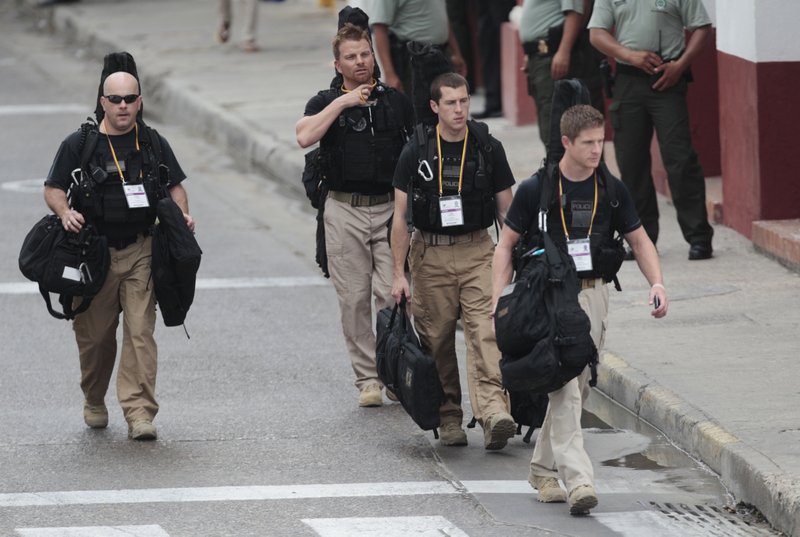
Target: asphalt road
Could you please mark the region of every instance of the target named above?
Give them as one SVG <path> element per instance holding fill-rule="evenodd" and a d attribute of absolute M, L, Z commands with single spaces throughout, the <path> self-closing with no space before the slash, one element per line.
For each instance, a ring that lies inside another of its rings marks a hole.
<path fill-rule="evenodd" d="M 108 430 L 88 430 L 82 422 L 77 354 L 70 324 L 50 318 L 41 299 L 19 273 L 15 262 L 23 235 L 46 211 L 40 188 L 60 141 L 92 111 L 100 63 L 83 59 L 79 52 L 35 33 L 6 9 L 0 16 L 0 56 L 0 301 L 0 535 L 108 537 L 118 535 L 163 536 L 389 536 L 432 535 L 505 537 L 547 535 L 659 535 L 709 535 L 700 522 L 688 515 L 681 526 L 660 526 L 676 518 L 664 504 L 722 508 L 729 499 L 716 477 L 673 447 L 663 437 L 597 396 L 591 408 L 604 422 L 587 413 L 586 440 L 596 465 L 601 505 L 592 517 L 570 518 L 565 506 L 537 504 L 525 480 L 531 447 L 517 438 L 501 453 L 484 452 L 480 430 L 469 431 L 469 448 L 438 448 L 431 435 L 420 432 L 397 404 L 361 410 L 340 332 L 336 299 L 332 286 L 320 276 L 313 260 L 314 217 L 303 200 L 287 197 L 269 181 L 248 172 L 242 165 L 180 127 L 151 121 L 170 141 L 189 178 L 186 184 L 204 255 L 196 299 L 184 330 L 157 325 L 159 352 L 159 440 L 148 444 L 129 441 L 113 388 L 107 396 L 111 421 Z"/>

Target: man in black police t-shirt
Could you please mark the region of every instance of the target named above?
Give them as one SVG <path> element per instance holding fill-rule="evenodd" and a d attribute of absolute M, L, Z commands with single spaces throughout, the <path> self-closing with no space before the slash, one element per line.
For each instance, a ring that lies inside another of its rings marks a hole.
<path fill-rule="evenodd" d="M 512 251 L 524 232 L 538 233 L 538 220 L 542 180 L 548 180 L 557 194 L 547 210 L 547 231 L 557 245 L 570 252 L 582 281 L 578 301 L 591 320 L 591 336 L 599 351 L 603 343 L 608 307 L 607 275 L 603 278 L 599 272 L 603 262 L 597 248 L 593 247 L 596 242 L 610 241 L 615 233 L 622 234 L 634 251 L 640 269 L 650 284 L 649 303 L 657 306 L 651 313 L 656 319 L 666 315 L 668 304 L 656 250 L 642 227 L 627 189 L 600 164 L 604 139 L 604 120 L 602 114 L 589 105 L 577 105 L 563 112 L 560 126 L 565 153 L 550 177 L 536 175 L 520 184 L 509 210 L 493 259 L 493 307 L 510 280 L 512 273 Z M 538 490 L 538 500 L 542 502 L 569 502 L 570 514 L 584 514 L 597 505 L 592 464 L 583 446 L 580 420 L 583 401 L 588 394 L 588 368 L 562 388 L 549 394 L 549 406 L 537 439 L 530 466 L 529 483 Z M 612 181 L 619 206 L 614 208 L 606 195 Z M 567 494 L 559 487 L 558 477 L 566 484 Z"/>
<path fill-rule="evenodd" d="M 168 168 L 168 193 L 180 208 L 190 229 L 194 229 L 194 221 L 188 213 L 187 195 L 181 183 L 186 178 L 166 140 L 153 133 L 136 117 L 143 103 L 138 80 L 131 73 L 119 71 L 108 75 L 103 82 L 103 94 L 99 99 L 103 112 L 96 137 L 96 146 L 84 170 L 80 170 L 82 153 L 81 131 L 77 131 L 66 138 L 59 149 L 45 183 L 45 202 L 60 219 L 66 232 L 77 232 L 90 221 L 108 239 L 111 263 L 105 283 L 86 311 L 75 318 L 73 325 L 80 355 L 81 385 L 84 395 L 84 420 L 90 428 L 106 428 L 109 415 L 104 401 L 116 359 L 116 330 L 119 323 L 119 313 L 123 311 L 123 340 L 117 379 L 117 395 L 128 425 L 128 437 L 137 440 L 154 440 L 157 434 L 152 422 L 159 408 L 154 396 L 157 368 L 157 349 L 154 337 L 156 314 L 151 272 L 152 239 L 147 232 L 155 220 L 155 206 L 158 196 L 152 177 L 159 174 L 156 152 L 147 144 L 160 143 L 160 163 Z M 77 181 L 83 173 L 87 187 L 68 204 L 67 192 L 73 184 L 73 172 Z"/>
<path fill-rule="evenodd" d="M 402 151 L 394 176 L 395 204 L 392 232 L 392 251 L 394 263 L 393 297 L 399 302 L 403 295 L 411 299 L 411 309 L 421 342 L 431 350 L 447 398 L 440 409 L 440 444 L 451 446 L 468 444 L 466 434 L 462 428 L 461 392 L 455 344 L 456 321 L 461 317 L 467 344 L 468 385 L 473 414 L 484 430 L 484 448 L 491 450 L 502 449 L 517 430 L 502 385 L 499 367 L 500 354 L 497 348 L 491 321 L 491 258 L 494 244 L 486 229 L 498 218 L 501 222 L 512 199 L 511 187 L 515 182 L 501 144 L 489 135 L 485 124 L 468 121 L 470 99 L 466 80 L 458 74 L 446 73 L 436 78 L 431 85 L 431 106 L 438 119 L 436 127 L 414 135 Z M 416 231 L 410 240 L 406 220 L 407 204 L 411 206 Z M 408 258 L 414 289 L 412 295 L 403 269 L 410 242 L 411 248 Z"/>

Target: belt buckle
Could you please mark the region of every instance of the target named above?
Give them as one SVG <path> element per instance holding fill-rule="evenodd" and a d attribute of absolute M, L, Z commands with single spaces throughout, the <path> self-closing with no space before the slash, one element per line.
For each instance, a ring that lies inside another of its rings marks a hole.
<path fill-rule="evenodd" d="M 546 54 L 549 52 L 549 48 L 546 40 L 542 39 L 538 40 L 538 52 L 541 54 Z"/>

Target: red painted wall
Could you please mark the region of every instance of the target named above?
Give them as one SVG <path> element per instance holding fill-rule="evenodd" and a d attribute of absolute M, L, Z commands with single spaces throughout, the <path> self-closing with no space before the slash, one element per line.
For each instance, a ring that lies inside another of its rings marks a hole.
<path fill-rule="evenodd" d="M 757 64 L 758 100 L 758 113 L 759 123 L 758 138 L 760 142 L 760 173 L 761 219 L 787 219 L 800 217 L 800 173 L 797 159 L 800 155 L 800 140 L 797 135 L 798 131 L 797 123 L 800 118 L 800 98 L 797 91 L 800 80 L 800 62 L 771 62 Z"/>
<path fill-rule="evenodd" d="M 800 181 L 798 177 L 796 155 L 800 154 L 794 122 L 800 115 L 800 103 L 793 89 L 800 83 L 800 63 L 773 62 L 757 64 L 719 51 L 719 84 L 723 90 L 720 95 L 720 127 L 722 158 L 724 223 L 750 239 L 752 220 L 800 218 Z"/>
<path fill-rule="evenodd" d="M 757 108 L 758 94 L 757 68 L 756 64 L 719 51 L 718 58 L 720 87 L 726 88 L 720 95 L 720 109 L 725 111 L 720 118 L 721 151 L 722 157 L 724 223 L 750 238 L 751 221 L 760 219 L 760 212 L 761 201 L 759 183 L 760 173 L 758 129 L 759 120 Z"/>

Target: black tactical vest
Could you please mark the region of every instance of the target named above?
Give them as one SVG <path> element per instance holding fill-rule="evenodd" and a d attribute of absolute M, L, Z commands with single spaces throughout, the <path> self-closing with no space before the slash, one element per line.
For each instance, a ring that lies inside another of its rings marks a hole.
<path fill-rule="evenodd" d="M 467 159 L 464 163 L 461 194 L 464 222 L 462 226 L 442 227 L 441 222 L 439 199 L 439 170 L 435 126 L 417 126 L 416 131 L 419 160 L 428 162 L 432 176 L 431 180 L 426 180 L 419 173 L 415 173 L 413 180 L 413 192 L 411 202 L 413 224 L 420 229 L 431 232 L 452 235 L 464 234 L 491 226 L 496 217 L 496 206 L 492 181 L 492 151 L 487 128 L 484 124 L 468 121 L 469 133 Z"/>
<path fill-rule="evenodd" d="M 613 183 L 614 179 L 602 163 L 598 169 L 598 197 L 596 213 L 593 222 L 590 240 L 590 248 L 593 270 L 578 272 L 578 278 L 602 278 L 608 282 L 614 279 L 622 263 L 624 252 L 621 236 L 616 238 L 611 227 L 613 211 L 619 205 Z M 550 182 L 551 201 L 548 205 L 547 222 L 548 233 L 556 245 L 564 251 L 567 251 L 566 239 L 561 219 L 561 207 L 559 207 L 558 184 L 559 179 L 557 164 L 549 169 L 542 168 L 537 173 L 540 179 L 540 187 L 544 191 L 544 179 Z M 531 226 L 530 237 L 526 242 L 529 246 L 540 244 L 541 238 L 538 228 L 538 211 L 537 216 Z M 586 238 L 585 234 L 569 237 L 573 239 Z"/>
<path fill-rule="evenodd" d="M 351 107 L 344 111 L 333 124 L 331 128 L 339 129 L 337 146 L 323 139 L 320 145 L 320 168 L 322 180 L 330 190 L 375 193 L 377 189 L 384 193 L 392 191 L 392 182 L 394 170 L 407 137 L 401 112 L 392 106 L 391 96 L 395 90 L 378 83 L 372 95 L 375 99 L 374 105 Z M 341 95 L 341 90 L 329 90 L 331 100 Z"/>
<path fill-rule="evenodd" d="M 157 133 L 142 123 L 139 123 L 139 151 L 133 151 L 124 158 L 126 168 L 123 172 L 128 184 L 143 184 L 150 207 L 142 208 L 129 208 L 117 169 L 102 158 L 103 153 L 96 151 L 98 143 L 106 143 L 105 136 L 97 130 L 96 126 L 82 127 L 85 131 L 81 151 L 81 174 L 79 184 L 72 187 L 71 200 L 74 207 L 87 217 L 109 224 L 119 230 L 122 225 L 128 236 L 143 232 L 155 222 L 157 201 L 166 194 L 166 185 L 168 181 L 168 171 L 165 166 L 160 166 L 160 140 Z"/>

